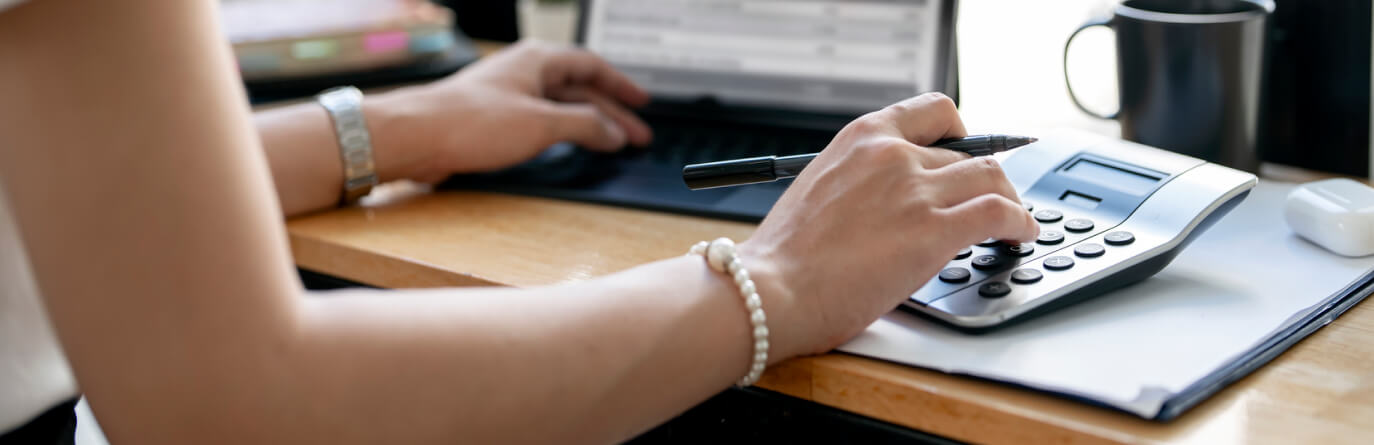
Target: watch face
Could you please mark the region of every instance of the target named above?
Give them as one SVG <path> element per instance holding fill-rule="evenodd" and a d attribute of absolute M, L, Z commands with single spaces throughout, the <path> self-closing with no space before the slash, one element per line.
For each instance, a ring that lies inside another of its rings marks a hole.
<path fill-rule="evenodd" d="M 323 92 L 318 95 L 318 99 L 325 108 L 331 111 L 339 110 L 345 108 L 360 108 L 360 104 L 363 94 L 355 87 L 349 86 L 332 88 Z"/>

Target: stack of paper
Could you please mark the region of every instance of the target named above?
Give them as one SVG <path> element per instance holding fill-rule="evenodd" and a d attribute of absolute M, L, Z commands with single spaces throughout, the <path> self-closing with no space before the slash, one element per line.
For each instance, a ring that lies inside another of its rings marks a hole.
<path fill-rule="evenodd" d="M 1367 295 L 1374 276 L 1374 258 L 1347 258 L 1334 255 L 1297 237 L 1285 225 L 1282 215 L 1283 200 L 1294 185 L 1261 182 L 1247 200 L 1193 243 L 1160 274 L 1139 283 L 1022 323 L 981 335 L 962 333 L 909 313 L 894 311 L 839 350 L 851 353 L 942 371 L 1008 382 L 1105 404 L 1147 418 L 1166 421 L 1258 366 Z"/>

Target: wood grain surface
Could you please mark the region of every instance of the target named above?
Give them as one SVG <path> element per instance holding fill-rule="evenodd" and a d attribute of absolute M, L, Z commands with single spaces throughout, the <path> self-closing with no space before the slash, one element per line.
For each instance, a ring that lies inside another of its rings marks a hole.
<path fill-rule="evenodd" d="M 1023 389 L 841 354 L 796 359 L 771 368 L 760 385 L 771 390 L 954 439 L 982 443 L 1370 443 L 1374 438 L 1374 306 L 1362 304 L 1252 375 L 1235 384 L 1171 423 L 1162 424 Z M 301 267 L 371 285 L 387 288 L 490 285 L 533 286 L 583 280 L 681 253 L 695 241 L 721 236 L 746 239 L 755 227 L 748 224 L 579 203 L 487 193 L 454 191 L 430 192 L 410 184 L 392 184 L 365 207 L 348 208 L 295 219 L 287 224 L 296 261 Z"/>

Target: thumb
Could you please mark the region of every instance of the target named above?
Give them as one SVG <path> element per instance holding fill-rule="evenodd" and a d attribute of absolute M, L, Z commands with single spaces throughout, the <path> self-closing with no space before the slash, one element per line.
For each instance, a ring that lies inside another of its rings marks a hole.
<path fill-rule="evenodd" d="M 599 112 L 594 105 L 582 103 L 551 103 L 544 113 L 549 124 L 551 136 L 555 141 L 567 141 L 589 149 L 600 151 L 614 151 L 623 147 L 627 141 L 626 133 L 611 117 Z"/>

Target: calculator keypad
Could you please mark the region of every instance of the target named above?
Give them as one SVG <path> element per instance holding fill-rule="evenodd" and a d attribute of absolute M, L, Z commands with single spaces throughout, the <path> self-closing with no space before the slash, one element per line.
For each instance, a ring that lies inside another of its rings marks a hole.
<path fill-rule="evenodd" d="M 1041 225 L 1040 234 L 1034 242 L 1021 244 L 1007 243 L 994 239 L 989 239 L 959 251 L 949 265 L 920 292 L 911 297 L 918 302 L 928 305 L 954 294 L 977 293 L 964 297 L 988 302 L 1006 300 L 1010 294 L 1018 299 L 1033 298 L 1038 295 L 1016 294 L 1018 288 L 1030 288 L 1039 286 L 1035 294 L 1046 292 L 1082 274 L 1105 267 L 1108 263 L 1096 263 L 1112 249 L 1129 245 L 1136 241 L 1134 233 L 1120 230 L 1108 232 L 1104 235 L 1095 231 L 1099 225 L 1085 211 L 1073 216 L 1055 208 L 1039 207 L 1023 200 L 1023 205 Z M 1095 261 L 1092 268 L 1084 272 L 1070 272 L 1076 269 L 1076 260 Z M 943 304 L 967 305 L 973 303 L 952 301 Z M 1049 274 L 1063 278 L 1049 279 Z M 1115 226 L 1116 222 L 1111 222 L 1107 227 Z M 998 304 L 1013 304 L 1009 301 Z"/>

